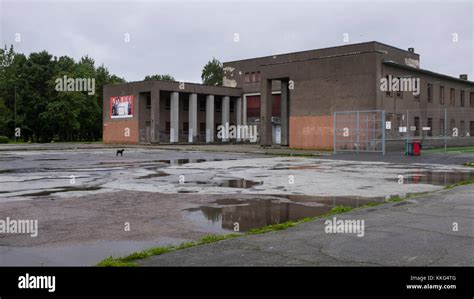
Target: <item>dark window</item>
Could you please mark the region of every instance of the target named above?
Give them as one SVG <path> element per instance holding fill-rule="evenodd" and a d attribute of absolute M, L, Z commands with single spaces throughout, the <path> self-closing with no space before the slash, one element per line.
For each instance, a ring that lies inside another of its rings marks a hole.
<path fill-rule="evenodd" d="M 415 131 L 414 132 L 414 136 L 419 136 L 420 134 L 420 119 L 419 117 L 415 117 L 414 120 Z"/>
<path fill-rule="evenodd" d="M 445 121 L 442 117 L 439 121 L 439 134 L 440 136 L 444 136 L 445 134 Z"/>
<path fill-rule="evenodd" d="M 146 108 L 151 108 L 151 96 L 149 93 L 146 98 Z"/>
<path fill-rule="evenodd" d="M 183 122 L 183 134 L 188 134 L 189 132 L 189 122 Z"/>
<path fill-rule="evenodd" d="M 460 136 L 465 136 L 465 132 L 466 134 L 465 130 L 466 130 L 465 126 L 465 122 L 466 121 L 462 120 L 460 122 Z"/>
<path fill-rule="evenodd" d="M 470 95 L 470 107 L 473 108 L 474 108 L 474 92 L 471 92 Z"/>
<path fill-rule="evenodd" d="M 432 102 L 432 92 L 433 90 L 432 85 L 433 84 L 429 83 L 427 85 L 427 102 Z"/>
<path fill-rule="evenodd" d="M 450 104 L 451 106 L 455 106 L 455 90 L 454 88 L 450 88 Z"/>
<path fill-rule="evenodd" d="M 444 103 L 444 86 L 440 86 L 439 91 L 440 92 L 439 97 L 439 101 L 441 105 L 444 105 L 445 101 Z"/>
<path fill-rule="evenodd" d="M 250 77 L 248 72 L 246 72 L 245 75 L 244 79 L 245 83 L 249 83 L 250 81 Z"/>
<path fill-rule="evenodd" d="M 463 107 L 465 106 L 465 95 L 464 90 L 460 90 L 460 106 Z"/>
<path fill-rule="evenodd" d="M 199 110 L 202 111 L 206 111 L 206 100 L 200 100 L 199 105 Z"/>
<path fill-rule="evenodd" d="M 183 110 L 185 111 L 189 111 L 189 101 L 187 100 L 185 100 L 183 104 Z"/>
<path fill-rule="evenodd" d="M 261 82 L 261 77 L 260 72 L 257 72 L 256 75 L 256 82 Z"/>
<path fill-rule="evenodd" d="M 221 112 L 221 108 L 222 104 L 220 100 L 216 100 L 218 101 L 215 101 L 215 111 L 217 112 Z"/>
<path fill-rule="evenodd" d="M 470 131 L 469 129 L 470 134 L 469 134 L 472 138 L 474 134 L 474 121 L 470 121 Z"/>
<path fill-rule="evenodd" d="M 165 125 L 165 134 L 170 134 L 170 122 L 166 122 Z"/>
<path fill-rule="evenodd" d="M 452 119 L 450 121 L 450 130 L 449 134 L 452 134 L 453 132 L 454 127 L 455 129 L 455 121 L 456 120 Z"/>
<path fill-rule="evenodd" d="M 229 104 L 230 102 L 229 112 L 232 113 L 234 112 L 235 101 L 232 99 L 230 99 Z"/>
<path fill-rule="evenodd" d="M 427 127 L 431 130 L 427 131 L 427 136 L 433 136 L 432 131 L 433 133 L 433 120 L 432 118 L 428 118 L 427 121 Z"/>
<path fill-rule="evenodd" d="M 199 127 L 200 133 L 201 134 L 205 134 L 206 130 L 206 123 L 200 123 Z"/>
<path fill-rule="evenodd" d="M 170 110 L 171 102 L 170 103 L 170 98 L 167 98 L 165 102 L 165 108 L 166 110 Z"/>
<path fill-rule="evenodd" d="M 391 97 L 393 95 L 391 91 L 386 91 L 386 96 Z M 387 85 L 388 85 L 391 84 L 389 80 L 389 76 L 387 74 L 386 78 L 387 82 Z M 387 86 L 387 90 L 389 87 Z"/>

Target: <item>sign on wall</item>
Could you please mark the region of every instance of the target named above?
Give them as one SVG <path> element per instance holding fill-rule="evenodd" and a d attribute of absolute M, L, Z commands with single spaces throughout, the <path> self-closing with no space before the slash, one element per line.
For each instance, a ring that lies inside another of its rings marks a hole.
<path fill-rule="evenodd" d="M 133 94 L 128 96 L 114 96 L 110 97 L 110 114 L 111 118 L 126 118 L 133 117 L 134 109 L 134 98 Z"/>

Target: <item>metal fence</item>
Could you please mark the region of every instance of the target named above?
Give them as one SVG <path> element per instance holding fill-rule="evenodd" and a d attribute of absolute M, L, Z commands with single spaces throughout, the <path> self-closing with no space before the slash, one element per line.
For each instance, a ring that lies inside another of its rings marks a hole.
<path fill-rule="evenodd" d="M 379 152 L 385 154 L 385 132 L 384 128 L 385 120 L 385 112 L 381 110 L 370 110 L 366 111 L 340 111 L 334 112 L 334 153 L 339 152 Z"/>

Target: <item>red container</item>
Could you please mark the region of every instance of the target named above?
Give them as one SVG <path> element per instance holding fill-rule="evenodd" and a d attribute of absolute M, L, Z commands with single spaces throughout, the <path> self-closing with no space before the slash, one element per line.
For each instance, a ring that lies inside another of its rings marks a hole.
<path fill-rule="evenodd" d="M 422 147 L 421 142 L 422 141 L 413 141 L 413 156 L 420 156 Z"/>

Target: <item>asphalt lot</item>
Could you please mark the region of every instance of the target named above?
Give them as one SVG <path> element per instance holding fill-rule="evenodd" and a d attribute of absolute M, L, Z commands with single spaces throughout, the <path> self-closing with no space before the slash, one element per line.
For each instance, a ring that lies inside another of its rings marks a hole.
<path fill-rule="evenodd" d="M 254 152 L 250 153 L 183 151 L 148 148 L 126 148 L 124 156 L 115 156 L 115 148 L 105 148 L 95 145 L 91 148 L 63 149 L 32 149 L 25 151 L 0 150 L 0 219 L 38 219 L 39 235 L 34 238 L 23 234 L 0 234 L 0 265 L 92 265 L 108 256 L 121 256 L 153 246 L 171 245 L 200 238 L 208 234 L 232 233 L 235 222 L 239 223 L 241 232 L 271 224 L 324 214 L 337 205 L 356 207 L 372 202 L 380 202 L 390 197 L 441 190 L 444 185 L 472 178 L 472 169 L 460 165 L 470 160 L 470 155 L 428 155 L 412 161 L 413 157 L 372 155 L 353 162 L 357 157 L 346 155 L 315 157 L 281 157 Z M 447 205 L 456 212 L 463 210 Z"/>

